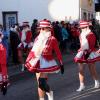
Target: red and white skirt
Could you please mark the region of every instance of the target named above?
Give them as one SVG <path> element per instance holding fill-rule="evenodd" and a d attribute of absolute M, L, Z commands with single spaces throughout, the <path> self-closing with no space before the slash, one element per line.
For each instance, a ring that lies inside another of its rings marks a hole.
<path fill-rule="evenodd" d="M 58 66 L 56 61 L 53 59 L 48 61 L 41 56 L 42 57 L 34 57 L 30 59 L 28 61 L 27 60 L 25 65 L 30 72 L 38 72 L 51 73 L 56 73 L 60 71 L 60 67 Z"/>
<path fill-rule="evenodd" d="M 91 63 L 95 62 L 100 61 L 100 53 L 98 53 L 94 51 L 90 53 L 87 59 L 84 59 L 84 51 L 79 51 L 76 55 L 74 59 L 75 62 L 78 63 Z"/>

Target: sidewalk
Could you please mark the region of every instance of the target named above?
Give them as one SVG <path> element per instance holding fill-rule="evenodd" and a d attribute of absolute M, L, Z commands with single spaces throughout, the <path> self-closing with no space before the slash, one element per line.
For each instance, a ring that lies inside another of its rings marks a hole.
<path fill-rule="evenodd" d="M 23 73 L 21 70 L 21 65 L 14 65 L 12 62 L 10 65 L 9 63 L 8 70 L 8 74 L 9 78 L 12 78 L 13 76 L 13 78 L 22 74 L 28 73 L 28 70 L 25 70 Z M 65 54 L 63 55 L 63 59 L 64 65 L 65 63 L 69 64 L 73 62 L 73 59 L 75 54 Z"/>

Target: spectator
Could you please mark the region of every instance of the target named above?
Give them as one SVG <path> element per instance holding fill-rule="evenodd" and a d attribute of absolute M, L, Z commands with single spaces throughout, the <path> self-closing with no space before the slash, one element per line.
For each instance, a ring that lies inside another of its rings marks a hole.
<path fill-rule="evenodd" d="M 33 40 L 34 40 L 37 35 L 36 32 L 38 20 L 36 19 L 34 19 L 31 27 L 32 34 Z"/>
<path fill-rule="evenodd" d="M 67 29 L 67 25 L 66 24 L 62 24 L 62 31 L 61 29 L 62 36 L 62 45 L 61 43 L 62 47 L 62 52 L 66 53 L 64 52 L 67 51 L 68 48 L 67 47 L 68 40 L 69 36 L 69 32 L 68 34 L 66 27 Z"/>
<path fill-rule="evenodd" d="M 18 56 L 18 52 L 17 48 L 19 43 L 20 43 L 19 30 L 19 29 L 18 25 L 14 25 L 14 27 L 11 27 L 10 32 L 9 39 L 10 37 L 10 44 L 12 55 L 12 59 L 15 64 L 18 64 L 19 63 Z"/>

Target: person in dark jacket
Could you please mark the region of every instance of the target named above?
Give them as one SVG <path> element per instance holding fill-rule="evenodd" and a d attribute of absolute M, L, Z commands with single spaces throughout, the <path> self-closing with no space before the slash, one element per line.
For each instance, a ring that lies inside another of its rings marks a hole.
<path fill-rule="evenodd" d="M 36 32 L 38 20 L 36 19 L 34 19 L 31 27 L 32 35 L 33 41 L 37 35 Z"/>
<path fill-rule="evenodd" d="M 20 43 L 19 32 L 18 26 L 16 25 L 13 27 L 11 27 L 10 32 L 10 45 L 12 53 L 12 59 L 15 64 L 18 64 L 19 63 L 18 58 L 18 52 L 17 48 L 19 43 Z"/>

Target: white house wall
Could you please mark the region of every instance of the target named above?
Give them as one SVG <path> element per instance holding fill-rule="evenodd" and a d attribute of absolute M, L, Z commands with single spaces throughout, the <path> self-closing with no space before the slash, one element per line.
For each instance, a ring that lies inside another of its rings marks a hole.
<path fill-rule="evenodd" d="M 71 2 L 69 3 L 69 0 L 0 0 L 0 23 L 2 23 L 2 13 L 3 11 L 17 11 L 18 12 L 18 21 L 19 23 L 22 23 L 23 21 L 29 21 L 29 22 L 32 22 L 32 20 L 36 18 L 36 19 L 43 19 L 46 18 L 51 20 L 65 20 L 65 17 L 68 16 L 68 17 L 72 15 L 67 15 L 67 12 L 72 12 L 71 14 L 76 12 L 74 10 L 76 8 L 79 9 L 78 7 L 80 6 L 74 6 L 75 3 L 75 1 L 77 5 L 79 5 L 79 4 L 77 4 L 78 2 L 76 2 L 76 1 L 79 1 L 79 0 L 72 0 L 72 1 L 70 0 Z M 55 6 L 57 5 L 58 8 L 57 11 L 55 11 L 56 9 L 54 9 L 54 11 L 52 11 L 52 9 L 51 9 L 51 4 L 54 4 Z M 58 2 L 61 2 L 61 4 L 58 5 L 57 4 L 55 4 L 58 1 Z M 55 11 L 56 12 L 56 17 L 53 12 Z M 64 13 L 65 12 L 65 14 L 63 15 L 63 17 L 61 16 L 62 15 L 62 12 Z M 76 18 L 76 15 L 74 16 L 76 20 L 78 17 Z M 71 2 L 72 2 L 72 6 L 70 4 L 71 4 Z M 69 10 L 73 9 L 72 11 Z M 67 8 L 70 7 L 70 8 Z M 79 11 L 76 11 L 79 12 Z M 67 3 L 65 4 L 65 3 Z M 63 8 L 63 7 L 65 7 Z M 67 1 L 67 2 L 66 1 Z M 74 2 L 73 1 L 74 1 Z M 54 3 L 53 3 L 54 2 Z M 74 7 L 73 7 L 74 6 Z M 50 9 L 51 9 L 51 10 Z M 73 11 L 73 12 L 72 11 Z M 61 14 L 60 14 L 61 13 Z M 58 14 L 58 15 L 57 15 Z M 78 15 L 78 14 L 77 14 Z M 61 16 L 61 17 L 60 16 Z"/>
<path fill-rule="evenodd" d="M 90 14 L 90 18 L 91 20 L 91 15 L 95 16 L 95 5 L 94 0 L 85 0 L 80 0 L 80 4 L 81 12 L 80 10 L 81 14 L 80 16 L 82 17 L 79 19 L 83 19 L 83 15 L 84 17 L 83 13 L 85 12 L 87 15 L 87 20 L 88 18 L 88 14 Z M 92 2 L 90 3 L 89 1 L 90 1 Z"/>
<path fill-rule="evenodd" d="M 91 12 L 95 11 L 95 9 L 94 5 L 95 7 L 94 0 L 81 0 L 81 1 L 80 5 L 82 9 L 84 9 L 88 11 L 92 11 Z M 90 2 L 89 1 L 91 1 L 91 5 Z"/>
<path fill-rule="evenodd" d="M 32 21 L 34 18 L 41 19 L 47 18 L 51 19 L 49 14 L 48 11 L 47 5 L 48 5 L 51 0 L 3 0 L 1 1 L 0 2 L 0 23 L 2 23 L 2 11 L 18 11 L 18 20 L 21 24 L 23 21 L 27 21 L 32 22 Z"/>
<path fill-rule="evenodd" d="M 0 0 L 0 23 L 2 24 L 3 23 L 2 16 L 2 12 L 7 11 L 19 11 L 18 7 L 19 3 L 20 2 L 15 2 L 20 0 Z"/>
<path fill-rule="evenodd" d="M 5 11 L 17 11 L 18 13 L 18 22 L 21 23 L 24 21 L 29 21 L 31 24 L 33 19 L 40 19 L 38 20 L 46 18 L 52 20 L 70 20 L 70 18 L 75 20 L 79 19 L 80 15 L 79 17 L 79 0 L 0 0 L 0 21 L 1 25 L 3 23 L 2 20 L 2 12 Z M 85 0 L 86 2 L 88 1 L 86 0 Z"/>
<path fill-rule="evenodd" d="M 26 21 L 24 20 L 31 22 L 32 22 L 33 18 L 34 20 L 35 18 L 40 20 L 41 19 L 47 18 L 48 19 L 52 19 L 49 14 L 48 7 L 49 3 L 53 0 L 28 0 L 29 1 L 24 3 L 22 2 L 27 0 L 21 0 L 20 1 L 20 9 L 18 14 L 19 16 L 19 22 Z"/>

